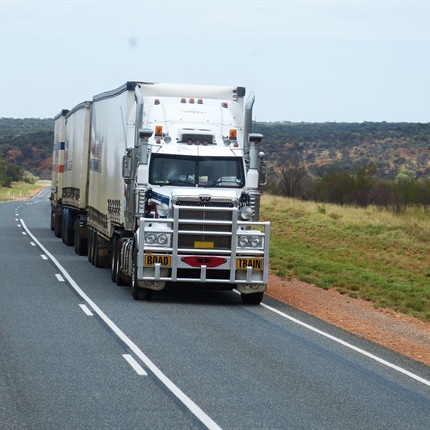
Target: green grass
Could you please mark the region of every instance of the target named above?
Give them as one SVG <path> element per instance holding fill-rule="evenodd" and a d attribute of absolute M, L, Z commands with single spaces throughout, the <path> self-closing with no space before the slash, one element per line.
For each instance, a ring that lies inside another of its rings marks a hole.
<path fill-rule="evenodd" d="M 50 185 L 50 181 L 45 181 L 41 180 L 36 182 L 35 184 L 31 184 L 23 182 L 14 182 L 11 184 L 11 188 L 0 187 L 0 201 L 6 201 L 28 196 L 32 195 L 32 192 L 39 189 Z"/>
<path fill-rule="evenodd" d="M 343 294 L 364 299 L 373 302 L 376 307 L 386 307 L 418 318 L 426 322 L 430 322 L 430 213 L 418 208 L 410 208 L 404 214 L 396 215 L 371 207 L 364 209 L 306 202 L 274 196 L 262 195 L 261 219 L 271 221 L 271 247 L 270 252 L 271 272 L 285 279 L 295 278 L 325 289 L 335 288 Z"/>

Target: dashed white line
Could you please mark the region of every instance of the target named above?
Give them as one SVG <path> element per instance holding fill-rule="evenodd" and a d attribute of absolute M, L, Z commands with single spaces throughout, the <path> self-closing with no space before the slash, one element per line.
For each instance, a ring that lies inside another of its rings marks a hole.
<path fill-rule="evenodd" d="M 43 260 L 48 260 L 48 257 L 46 255 L 42 254 L 41 257 Z"/>
<path fill-rule="evenodd" d="M 89 316 L 93 316 L 93 314 L 88 307 L 84 304 L 79 304 L 79 305 L 85 314 Z"/>
<path fill-rule="evenodd" d="M 30 242 L 30 245 L 34 247 L 37 245 L 33 242 Z"/>
<path fill-rule="evenodd" d="M 147 376 L 147 374 L 145 371 L 135 359 L 129 354 L 123 354 L 124 359 L 127 361 L 136 372 L 138 375 L 143 376 Z"/>
<path fill-rule="evenodd" d="M 149 368 L 156 378 L 158 378 L 174 396 L 186 406 L 196 417 L 199 420 L 209 429 L 214 430 L 221 430 L 221 427 L 211 418 L 190 398 L 163 373 L 143 352 L 132 340 L 128 338 L 124 332 L 111 320 L 107 316 L 89 297 L 78 285 L 65 269 L 58 261 L 37 239 L 30 231 L 22 218 L 21 223 L 30 236 L 45 253 L 61 272 L 70 285 L 104 322 L 121 341 Z"/>
<path fill-rule="evenodd" d="M 65 281 L 63 277 L 62 278 L 61 274 L 55 274 L 56 277 L 59 282 L 63 282 Z"/>

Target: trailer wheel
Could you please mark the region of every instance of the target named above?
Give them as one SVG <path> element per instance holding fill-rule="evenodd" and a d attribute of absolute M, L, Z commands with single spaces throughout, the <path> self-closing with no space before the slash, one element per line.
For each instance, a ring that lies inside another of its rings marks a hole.
<path fill-rule="evenodd" d="M 96 233 L 98 232 L 94 232 L 93 251 L 93 255 L 94 255 L 93 259 L 93 263 L 96 268 L 102 267 L 100 263 L 99 244 L 99 235 Z"/>
<path fill-rule="evenodd" d="M 78 217 L 75 222 L 75 228 L 74 230 L 75 234 L 74 234 L 75 252 L 79 255 L 86 255 L 88 251 L 88 240 L 84 238 L 82 238 L 80 226 L 80 218 Z"/>
<path fill-rule="evenodd" d="M 245 294 L 241 293 L 241 299 L 244 304 L 255 305 L 256 305 L 260 304 L 263 298 L 264 293 L 262 292 L 258 293 Z"/>
<path fill-rule="evenodd" d="M 94 258 L 94 234 L 93 230 L 90 230 L 88 236 L 89 237 L 88 242 L 88 261 L 92 264 L 93 264 Z"/>
<path fill-rule="evenodd" d="M 70 246 L 74 245 L 74 230 L 67 227 L 69 221 L 70 211 L 67 217 L 63 215 L 62 230 L 62 240 L 65 245 Z"/>
<path fill-rule="evenodd" d="M 111 271 L 111 280 L 116 283 L 117 282 L 118 270 L 118 261 L 119 239 L 118 235 L 114 235 L 112 243 L 112 250 Z"/>
<path fill-rule="evenodd" d="M 151 299 L 153 294 L 153 290 L 143 288 L 139 288 L 137 284 L 137 253 L 136 249 L 133 253 L 132 274 L 131 291 L 132 297 L 136 300 L 149 300 Z"/>
<path fill-rule="evenodd" d="M 62 216 L 58 215 L 58 213 L 57 212 L 54 216 L 54 233 L 57 238 L 61 238 L 62 236 Z"/>

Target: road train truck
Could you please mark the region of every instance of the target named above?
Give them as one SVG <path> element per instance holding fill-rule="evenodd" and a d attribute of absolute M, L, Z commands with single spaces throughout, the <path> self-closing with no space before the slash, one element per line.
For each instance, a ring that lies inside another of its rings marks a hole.
<path fill-rule="evenodd" d="M 97 267 L 110 267 L 112 280 L 119 285 L 131 285 L 132 296 L 138 300 L 150 300 L 154 291 L 162 290 L 167 285 L 174 288 L 238 289 L 244 303 L 257 304 L 261 302 L 268 280 L 270 223 L 259 221 L 260 187 L 266 183 L 266 163 L 259 147 L 263 135 L 252 132 L 252 109 L 255 97 L 252 92 L 245 101 L 245 87 L 164 84 L 139 82 L 128 82 L 117 89 L 99 94 L 69 111 L 63 110 L 55 118 L 55 133 L 51 201 L 51 227 L 64 243 L 75 246 L 76 253 L 88 255 L 88 260 Z"/>

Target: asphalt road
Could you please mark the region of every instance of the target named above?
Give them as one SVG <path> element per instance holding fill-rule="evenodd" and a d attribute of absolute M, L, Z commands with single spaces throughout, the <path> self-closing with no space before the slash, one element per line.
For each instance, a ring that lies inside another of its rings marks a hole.
<path fill-rule="evenodd" d="M 236 292 L 166 291 L 156 293 L 150 302 L 138 302 L 132 299 L 129 287 L 119 287 L 111 282 L 109 269 L 97 269 L 56 238 L 49 227 L 50 204 L 47 190 L 27 202 L 0 203 L 0 428 L 5 429 L 202 429 L 206 428 L 239 429 L 430 429 L 430 368 L 332 326 L 266 296 L 260 306 L 245 306 Z"/>

